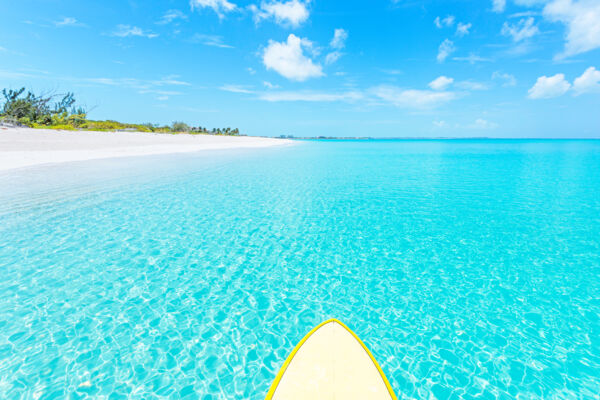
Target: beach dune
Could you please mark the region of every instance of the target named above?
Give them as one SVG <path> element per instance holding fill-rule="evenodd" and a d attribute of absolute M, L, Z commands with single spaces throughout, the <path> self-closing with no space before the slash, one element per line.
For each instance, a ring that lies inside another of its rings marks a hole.
<path fill-rule="evenodd" d="M 222 136 L 179 134 L 165 134 L 134 132 L 120 132 L 64 131 L 22 128 L 10 128 L 0 127 L 0 171 L 46 164 L 120 157 L 126 157 L 230 149 L 253 148 L 287 145 L 291 144 L 291 140 L 258 137 L 236 136 Z"/>

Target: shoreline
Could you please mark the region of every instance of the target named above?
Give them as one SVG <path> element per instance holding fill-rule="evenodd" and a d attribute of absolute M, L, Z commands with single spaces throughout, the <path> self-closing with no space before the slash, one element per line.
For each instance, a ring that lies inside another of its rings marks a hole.
<path fill-rule="evenodd" d="M 288 139 L 241 136 L 221 136 L 197 134 L 174 134 L 135 132 L 60 131 L 47 129 L 15 128 L 1 127 L 0 132 L 0 172 L 41 165 L 112 158 L 167 154 L 186 153 L 213 150 L 242 149 L 291 145 L 293 141 Z"/>

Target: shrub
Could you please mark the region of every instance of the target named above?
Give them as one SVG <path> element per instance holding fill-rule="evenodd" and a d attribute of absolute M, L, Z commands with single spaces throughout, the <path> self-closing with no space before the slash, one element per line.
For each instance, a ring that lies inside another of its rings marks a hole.
<path fill-rule="evenodd" d="M 176 132 L 188 132 L 190 131 L 190 127 L 186 124 L 182 122 L 173 122 L 171 127 L 171 131 Z"/>
<path fill-rule="evenodd" d="M 132 124 L 128 127 L 130 127 L 130 129 L 134 129 L 135 131 L 142 132 L 153 132 L 153 129 L 148 127 L 149 126 L 145 125 Z"/>
<path fill-rule="evenodd" d="M 80 114 L 74 114 L 67 117 L 67 123 L 75 127 L 80 127 L 84 125 L 87 121 L 85 112 Z"/>
<path fill-rule="evenodd" d="M 82 128 L 90 130 L 103 131 L 112 131 L 122 129 L 123 125 L 115 121 L 109 121 L 111 120 L 103 121 L 95 121 L 87 120 L 82 126 Z"/>
<path fill-rule="evenodd" d="M 73 107 L 75 100 L 73 93 L 68 93 L 64 95 L 36 95 L 31 92 L 25 94 L 25 87 L 18 90 L 10 90 L 4 89 L 2 92 L 4 99 L 0 115 L 6 119 L 18 120 L 21 125 L 33 126 L 33 124 L 46 125 L 62 125 L 67 124 L 68 115 L 77 114 L 85 115 L 85 111 L 80 107 L 76 110 Z M 54 103 L 54 107 L 49 106 L 58 96 L 59 100 Z"/>
<path fill-rule="evenodd" d="M 76 130 L 76 128 L 70 125 L 66 124 L 59 124 L 61 125 L 42 126 L 43 128 L 57 130 L 67 130 L 72 131 Z"/>
<path fill-rule="evenodd" d="M 58 114 L 52 114 L 51 116 L 51 120 L 50 125 L 65 125 L 67 122 L 67 114 L 65 111 L 64 113 Z"/>
<path fill-rule="evenodd" d="M 5 116 L 0 116 L 0 123 L 11 125 L 17 125 L 19 124 L 18 120 L 13 117 Z"/>
<path fill-rule="evenodd" d="M 80 129 L 102 131 L 128 130 L 145 132 L 172 133 L 186 132 L 196 134 L 231 135 L 239 135 L 239 129 L 223 128 L 214 128 L 209 132 L 208 128 L 200 126 L 192 127 L 183 122 L 175 121 L 169 126 L 161 126 L 149 123 L 143 124 L 126 124 L 111 120 L 101 121 L 87 120 L 87 111 L 83 108 L 75 105 L 76 101 L 72 92 L 62 95 L 54 94 L 38 96 L 31 92 L 25 93 L 25 87 L 17 90 L 4 89 L 1 93 L 4 99 L 0 98 L 0 122 L 17 125 L 22 125 L 39 128 L 67 129 L 71 130 Z"/>
<path fill-rule="evenodd" d="M 31 127 L 33 123 L 29 117 L 28 116 L 24 116 L 17 119 L 19 125 L 22 125 Z"/>
<path fill-rule="evenodd" d="M 153 132 L 158 128 L 158 125 L 151 123 L 146 123 L 139 125 L 147 129 L 148 131 Z"/>

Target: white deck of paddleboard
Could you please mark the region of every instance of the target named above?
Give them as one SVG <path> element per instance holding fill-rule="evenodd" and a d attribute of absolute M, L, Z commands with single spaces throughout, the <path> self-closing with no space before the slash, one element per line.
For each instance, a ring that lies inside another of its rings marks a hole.
<path fill-rule="evenodd" d="M 350 332 L 337 322 L 332 321 L 324 325 L 312 334 L 303 344 L 293 358 L 282 377 L 273 396 L 273 400 L 318 399 L 335 399 L 388 400 L 392 399 L 378 370 L 365 350 Z"/>

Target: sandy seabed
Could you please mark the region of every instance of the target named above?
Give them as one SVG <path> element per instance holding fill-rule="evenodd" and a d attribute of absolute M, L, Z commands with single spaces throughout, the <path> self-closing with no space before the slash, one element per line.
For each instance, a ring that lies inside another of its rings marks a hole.
<path fill-rule="evenodd" d="M 18 128 L 10 128 L 0 127 L 0 171 L 45 164 L 122 157 L 195 152 L 200 151 L 267 147 L 293 144 L 290 140 L 272 138 L 239 136 L 221 136 L 178 134 L 161 134 L 137 132 L 118 132 L 64 131 Z"/>

